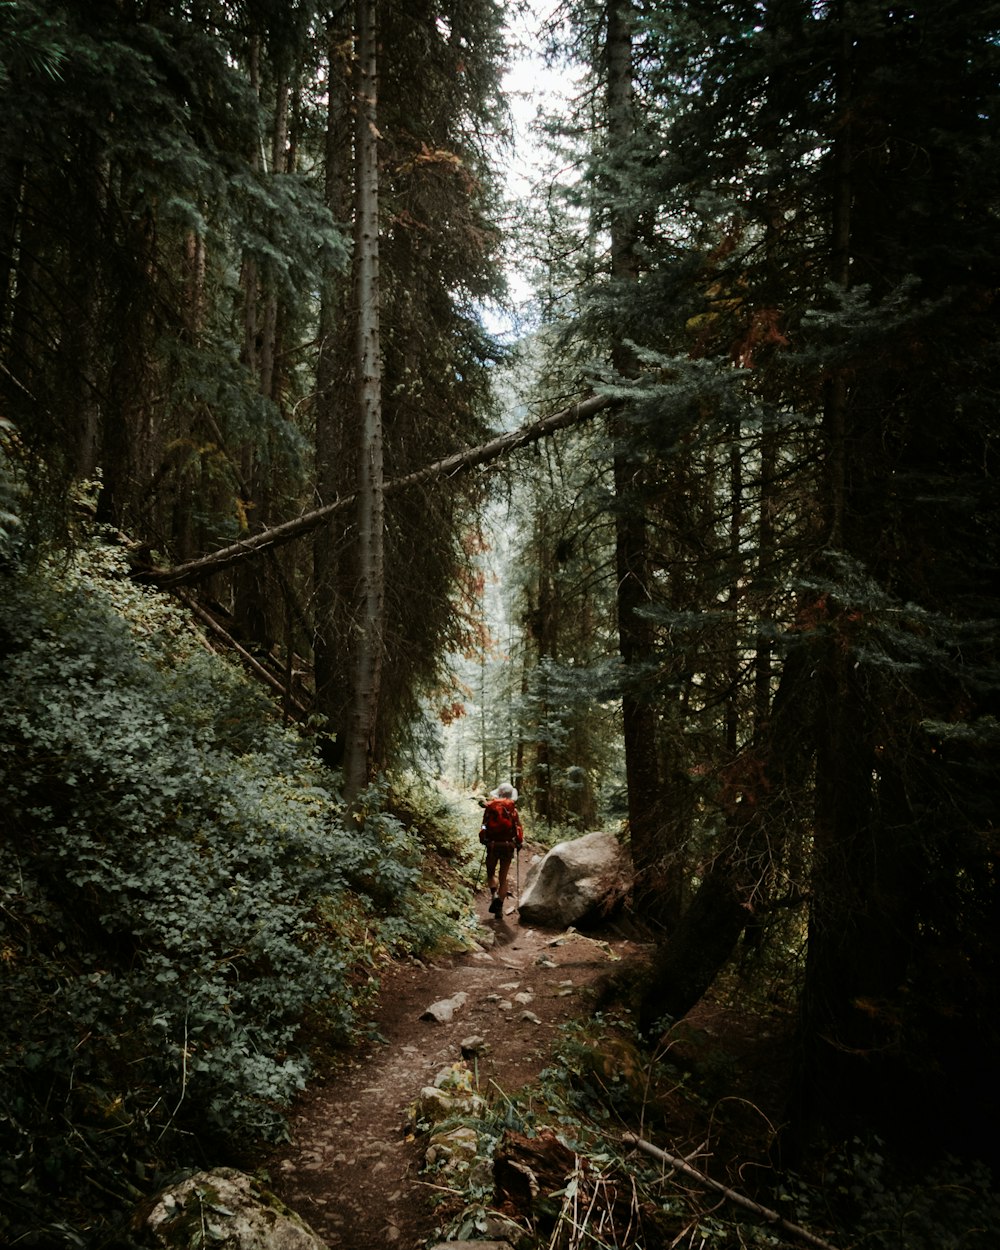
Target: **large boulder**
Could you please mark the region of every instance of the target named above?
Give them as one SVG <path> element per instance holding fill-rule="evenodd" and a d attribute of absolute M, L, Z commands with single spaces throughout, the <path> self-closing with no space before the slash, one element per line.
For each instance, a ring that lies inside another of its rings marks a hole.
<path fill-rule="evenodd" d="M 209 1246 L 216 1250 L 326 1250 L 326 1244 L 305 1223 L 251 1177 L 234 1169 L 221 1168 L 197 1173 L 166 1189 L 138 1210 L 132 1224 L 137 1244 L 159 1250 L 202 1250 Z"/>
<path fill-rule="evenodd" d="M 627 859 L 616 837 L 611 833 L 595 832 L 557 845 L 530 868 L 520 902 L 520 922 L 556 928 L 594 922 L 608 914 L 625 893 L 629 872 Z"/>

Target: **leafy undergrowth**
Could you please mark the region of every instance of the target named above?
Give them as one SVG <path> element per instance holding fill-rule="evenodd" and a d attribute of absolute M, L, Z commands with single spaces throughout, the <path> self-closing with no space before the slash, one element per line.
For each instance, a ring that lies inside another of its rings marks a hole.
<path fill-rule="evenodd" d="M 347 1044 L 361 1026 L 383 962 L 398 951 L 425 953 L 462 941 L 454 892 L 423 871 L 428 854 L 461 864 L 472 850 L 456 834 L 445 804 L 414 786 L 384 783 L 366 794 L 363 822 L 345 827 L 337 780 L 236 666 L 212 653 L 186 614 L 167 597 L 130 582 L 121 545 L 98 539 L 73 559 L 3 575 L 0 599 L 0 781 L 6 801 L 0 854 L 0 981 L 5 1009 L 0 1024 L 0 1242 L 19 1245 L 128 1245 L 122 1217 L 165 1176 L 179 1168 L 219 1163 L 251 1143 L 283 1136 L 285 1110 L 310 1073 L 312 1045 Z"/>
<path fill-rule="evenodd" d="M 639 1044 L 627 1014 L 601 1016 L 565 1028 L 556 1060 L 535 1085 L 511 1097 L 492 1090 L 486 1113 L 433 1126 L 424 1176 L 432 1187 L 441 1239 L 504 1239 L 518 1250 L 641 1250 L 831 1247 L 847 1250 L 991 1250 L 1000 1236 L 1000 1207 L 987 1169 L 954 1161 L 935 1164 L 920 1174 L 891 1165 L 877 1141 L 845 1143 L 792 1174 L 775 1166 L 779 1127 L 769 1109 L 739 1092 L 750 1086 L 767 1096 L 771 1078 L 758 1081 L 750 1071 L 761 1056 L 784 1049 L 770 1022 L 747 1048 L 745 1032 L 735 1050 L 723 1022 L 712 1011 L 672 1031 L 653 1052 Z M 474 1146 L 463 1146 L 462 1132 L 475 1131 Z"/>

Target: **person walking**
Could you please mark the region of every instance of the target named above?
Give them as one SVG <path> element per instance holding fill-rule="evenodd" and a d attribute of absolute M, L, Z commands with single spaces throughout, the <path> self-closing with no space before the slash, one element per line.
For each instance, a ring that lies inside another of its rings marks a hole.
<path fill-rule="evenodd" d="M 502 915 L 504 901 L 509 896 L 508 885 L 509 869 L 515 852 L 523 843 L 523 829 L 516 804 L 518 792 L 510 783 L 503 782 L 494 790 L 484 808 L 479 838 L 486 849 L 486 863 L 487 883 L 491 891 L 490 914 L 497 916 Z"/>

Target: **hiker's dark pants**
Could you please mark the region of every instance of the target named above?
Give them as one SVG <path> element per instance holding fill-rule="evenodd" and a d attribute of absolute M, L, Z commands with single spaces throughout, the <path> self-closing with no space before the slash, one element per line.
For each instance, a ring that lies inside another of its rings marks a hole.
<path fill-rule="evenodd" d="M 515 842 L 493 842 L 487 843 L 486 862 L 487 883 L 491 891 L 496 891 L 502 899 L 506 898 L 508 893 L 508 875 L 514 852 Z M 499 881 L 496 875 L 499 868 Z"/>

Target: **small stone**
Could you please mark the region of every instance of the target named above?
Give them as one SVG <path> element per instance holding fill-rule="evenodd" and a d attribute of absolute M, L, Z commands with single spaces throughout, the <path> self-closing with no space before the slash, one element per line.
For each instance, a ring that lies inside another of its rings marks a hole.
<path fill-rule="evenodd" d="M 460 991 L 449 999 L 439 1000 L 431 1005 L 421 1014 L 420 1019 L 433 1021 L 437 1023 L 450 1023 L 454 1017 L 455 1011 L 460 1009 L 468 1001 L 468 996 L 464 991 Z"/>
<path fill-rule="evenodd" d="M 473 1035 L 462 1040 L 460 1044 L 460 1048 L 463 1058 L 468 1059 L 481 1052 L 486 1045 L 486 1039 L 479 1035 Z"/>
<path fill-rule="evenodd" d="M 451 1094 L 433 1086 L 424 1086 L 417 1100 L 408 1111 L 407 1119 L 409 1124 L 419 1124 L 422 1120 L 429 1124 L 437 1123 L 457 1115 L 475 1116 L 481 1114 L 486 1105 L 484 1100 L 477 1094 L 469 1092 L 458 1092 Z"/>
<path fill-rule="evenodd" d="M 476 1156 L 478 1147 L 478 1136 L 474 1128 L 460 1127 L 449 1131 L 436 1133 L 431 1136 L 425 1155 L 425 1161 L 428 1165 L 443 1164 L 445 1171 L 453 1171 L 463 1164 L 467 1166 Z"/>
<path fill-rule="evenodd" d="M 504 1011 L 513 1011 L 513 1003 L 508 1000 L 500 1000 L 497 1004 L 499 1010 Z"/>
<path fill-rule="evenodd" d="M 514 996 L 514 1001 L 522 1005 L 526 1005 L 534 1000 L 534 993 L 527 991 L 522 991 Z"/>
<path fill-rule="evenodd" d="M 535 1013 L 527 1010 L 521 1013 L 520 1018 L 522 1020 L 536 1024 L 540 1024 L 542 1023 L 540 1019 Z"/>

